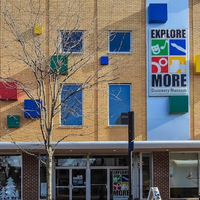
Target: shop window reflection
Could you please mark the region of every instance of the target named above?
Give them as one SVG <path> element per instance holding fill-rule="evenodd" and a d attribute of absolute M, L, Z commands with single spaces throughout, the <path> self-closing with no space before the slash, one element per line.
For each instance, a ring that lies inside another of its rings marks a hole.
<path fill-rule="evenodd" d="M 22 164 L 20 155 L 1 155 L 0 158 L 0 198 L 3 199 L 21 199 L 21 164 Z"/>
<path fill-rule="evenodd" d="M 169 168 L 170 180 L 170 197 L 173 198 L 193 198 L 198 197 L 198 155 L 195 153 L 173 153 L 171 154 L 170 155 L 170 164 Z"/>
<path fill-rule="evenodd" d="M 128 166 L 128 156 L 92 156 L 94 157 L 90 158 L 90 165 L 93 166 Z"/>

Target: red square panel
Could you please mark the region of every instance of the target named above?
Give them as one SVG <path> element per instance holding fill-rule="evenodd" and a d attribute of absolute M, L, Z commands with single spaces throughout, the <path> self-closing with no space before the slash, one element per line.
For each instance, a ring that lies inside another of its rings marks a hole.
<path fill-rule="evenodd" d="M 168 57 L 166 57 L 162 56 L 164 57 L 152 57 L 151 63 L 151 67 L 152 73 L 167 73 L 169 72 L 168 67 Z"/>
<path fill-rule="evenodd" d="M 0 82 L 0 99 L 3 100 L 16 100 L 18 99 L 17 92 L 17 83 L 15 82 Z"/>

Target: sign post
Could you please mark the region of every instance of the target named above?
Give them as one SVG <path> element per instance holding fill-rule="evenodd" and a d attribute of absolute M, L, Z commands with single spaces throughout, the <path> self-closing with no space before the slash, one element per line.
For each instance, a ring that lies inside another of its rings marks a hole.
<path fill-rule="evenodd" d="M 132 111 L 130 112 L 128 112 L 128 148 L 129 164 L 129 200 L 132 200 L 133 199 L 132 190 L 132 152 L 134 148 L 134 112 Z"/>

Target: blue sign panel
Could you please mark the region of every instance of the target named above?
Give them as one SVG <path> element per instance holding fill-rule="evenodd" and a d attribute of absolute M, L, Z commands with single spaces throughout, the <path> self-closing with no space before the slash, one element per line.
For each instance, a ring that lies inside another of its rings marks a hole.
<path fill-rule="evenodd" d="M 179 39 L 175 40 L 171 39 L 170 42 L 170 55 L 186 55 L 186 40 L 184 39 Z"/>

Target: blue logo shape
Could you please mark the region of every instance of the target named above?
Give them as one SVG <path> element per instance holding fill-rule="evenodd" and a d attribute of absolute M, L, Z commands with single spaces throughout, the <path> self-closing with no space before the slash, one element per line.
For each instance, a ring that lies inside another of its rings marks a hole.
<path fill-rule="evenodd" d="M 122 182 L 129 182 L 129 175 L 122 175 Z"/>
<path fill-rule="evenodd" d="M 186 55 L 186 41 L 185 39 L 182 39 L 178 40 L 170 40 L 169 49 L 170 47 L 170 55 Z"/>

